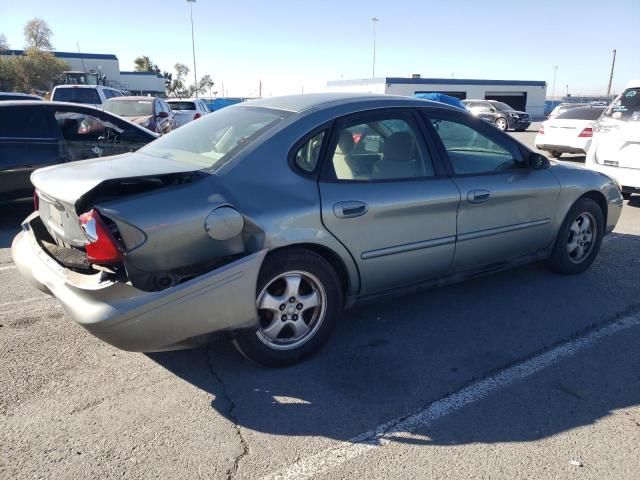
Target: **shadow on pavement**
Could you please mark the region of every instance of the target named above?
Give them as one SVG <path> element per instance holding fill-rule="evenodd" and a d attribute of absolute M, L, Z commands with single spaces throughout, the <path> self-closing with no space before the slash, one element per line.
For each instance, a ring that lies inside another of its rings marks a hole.
<path fill-rule="evenodd" d="M 620 314 L 639 307 L 638 288 L 640 281 L 640 237 L 614 233 L 605 240 L 599 257 L 588 272 L 574 276 L 554 275 L 542 264 L 534 264 L 507 272 L 417 294 L 402 296 L 386 302 L 357 307 L 346 312 L 330 340 L 321 352 L 300 365 L 285 369 L 266 369 L 251 364 L 242 358 L 228 341 L 218 341 L 207 349 L 149 354 L 150 358 L 179 377 L 213 395 L 212 407 L 241 427 L 270 434 L 286 436 L 321 436 L 333 439 L 348 440 L 391 419 L 409 414 L 493 372 L 507 367 L 596 325 L 612 320 L 612 311 Z M 473 432 L 475 441 L 531 440 L 594 422 L 614 409 L 640 404 L 640 389 L 637 383 L 622 396 L 611 397 L 582 414 L 549 416 L 538 432 L 509 426 L 516 419 L 504 418 L 500 437 L 489 433 L 460 431 L 440 440 L 444 443 L 465 442 Z M 600 373 L 612 387 L 629 380 L 621 375 L 624 370 L 603 365 Z M 527 396 L 511 400 L 532 409 L 537 408 Z"/>
<path fill-rule="evenodd" d="M 33 210 L 33 204 L 29 202 L 21 202 L 23 203 L 7 204 L 0 205 L 0 248 L 9 248 L 15 235 L 19 232 L 21 223 Z"/>

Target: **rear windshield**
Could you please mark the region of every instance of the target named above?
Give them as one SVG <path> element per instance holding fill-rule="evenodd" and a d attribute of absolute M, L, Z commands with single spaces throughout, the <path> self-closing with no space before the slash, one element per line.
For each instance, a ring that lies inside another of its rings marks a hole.
<path fill-rule="evenodd" d="M 170 101 L 172 102 L 168 102 L 172 110 L 195 110 L 196 108 L 194 102 L 187 102 L 189 101 L 181 102 L 176 102 Z"/>
<path fill-rule="evenodd" d="M 266 108 L 241 106 L 225 108 L 204 117 L 196 122 L 191 122 L 169 134 L 151 143 L 140 150 L 148 155 L 169 159 L 197 166 L 203 169 L 217 169 L 264 133 L 287 117 L 291 113 Z"/>
<path fill-rule="evenodd" d="M 63 101 L 84 104 L 101 104 L 101 101 L 97 91 L 92 88 L 56 88 L 52 100 L 57 101 Z"/>
<path fill-rule="evenodd" d="M 117 99 L 119 100 L 109 100 L 104 103 L 103 109 L 116 115 L 132 117 L 153 115 L 153 100 L 145 99 L 123 100 Z"/>
<path fill-rule="evenodd" d="M 620 96 L 615 99 L 605 111 L 603 116 L 614 119 L 624 121 L 640 121 L 640 87 L 626 89 Z"/>
<path fill-rule="evenodd" d="M 587 120 L 597 120 L 601 115 L 605 109 L 604 107 L 579 107 L 567 110 L 556 117 L 558 119 L 564 119 Z"/>

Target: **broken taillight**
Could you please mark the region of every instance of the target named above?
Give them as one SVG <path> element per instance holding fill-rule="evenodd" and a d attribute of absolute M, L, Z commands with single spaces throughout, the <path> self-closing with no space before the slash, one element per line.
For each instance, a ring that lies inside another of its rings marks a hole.
<path fill-rule="evenodd" d="M 201 117 L 201 114 L 198 112 L 197 114 L 196 112 L 193 118 L 193 120 L 195 120 Z"/>
<path fill-rule="evenodd" d="M 81 227 L 85 235 L 89 242 L 86 246 L 87 259 L 90 263 L 101 264 L 114 264 L 120 262 L 124 259 L 124 252 L 119 242 L 114 237 L 98 211 L 94 209 L 82 214 L 79 218 Z"/>
<path fill-rule="evenodd" d="M 543 135 L 544 133 L 544 125 L 542 125 L 539 130 L 538 133 L 538 134 Z"/>

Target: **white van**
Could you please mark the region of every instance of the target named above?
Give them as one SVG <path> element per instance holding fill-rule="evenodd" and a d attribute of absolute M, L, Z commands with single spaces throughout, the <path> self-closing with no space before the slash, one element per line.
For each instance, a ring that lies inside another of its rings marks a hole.
<path fill-rule="evenodd" d="M 94 106 L 100 108 L 105 101 L 111 98 L 119 96 L 123 96 L 123 92 L 116 89 L 99 85 L 59 85 L 54 88 L 52 92 L 51 101 L 57 101 L 68 102 Z"/>
<path fill-rule="evenodd" d="M 614 100 L 604 112 L 594 129 L 593 139 L 586 158 L 585 167 L 602 172 L 616 179 L 622 187 L 623 196 L 626 200 L 634 193 L 640 193 L 640 80 L 636 80 L 629 83 L 623 93 Z"/>

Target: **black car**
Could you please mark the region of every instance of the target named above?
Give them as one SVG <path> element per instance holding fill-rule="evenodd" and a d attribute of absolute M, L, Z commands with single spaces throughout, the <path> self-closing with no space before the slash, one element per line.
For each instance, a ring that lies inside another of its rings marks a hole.
<path fill-rule="evenodd" d="M 469 109 L 472 114 L 495 125 L 499 129 L 505 131 L 509 130 L 524 131 L 531 125 L 531 117 L 525 112 L 515 110 L 507 104 L 499 101 L 491 100 L 463 100 L 463 104 Z"/>
<path fill-rule="evenodd" d="M 119 154 L 134 151 L 157 138 L 158 135 L 109 113 L 90 107 L 60 102 L 45 102 L 34 100 L 27 101 L 0 101 L 0 203 L 33 197 L 33 188 L 30 182 L 30 175 L 35 169 L 61 163 Z"/>

